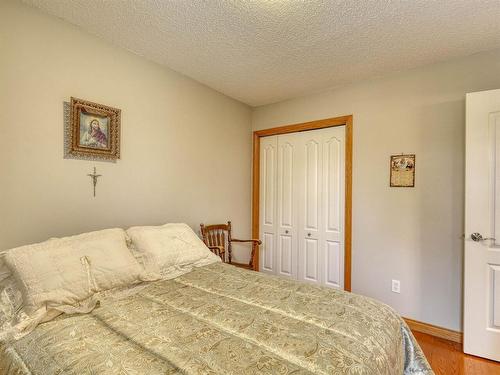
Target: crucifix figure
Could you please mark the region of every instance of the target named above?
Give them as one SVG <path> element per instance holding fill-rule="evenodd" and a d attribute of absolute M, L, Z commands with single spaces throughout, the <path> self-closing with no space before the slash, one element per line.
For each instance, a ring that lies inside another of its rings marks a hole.
<path fill-rule="evenodd" d="M 102 176 L 103 175 L 100 175 L 96 174 L 96 167 L 94 167 L 94 171 L 93 174 L 88 174 L 88 176 L 92 178 L 93 186 L 93 195 L 95 198 L 96 194 L 96 186 L 98 181 L 98 178 Z"/>

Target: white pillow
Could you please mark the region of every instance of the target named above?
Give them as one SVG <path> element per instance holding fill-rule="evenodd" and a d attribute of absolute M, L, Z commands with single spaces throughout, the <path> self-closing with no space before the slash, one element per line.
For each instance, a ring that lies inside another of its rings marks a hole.
<path fill-rule="evenodd" d="M 211 252 L 189 226 L 183 223 L 171 223 L 161 226 L 151 226 L 133 227 L 128 229 L 127 233 L 131 240 L 134 248 L 144 260 L 145 265 L 151 272 L 158 272 L 164 276 L 173 268 L 177 267 L 192 266 L 196 267 L 213 263 L 220 261 L 220 258 Z"/>
<path fill-rule="evenodd" d="M 87 233 L 75 236 L 50 240 L 42 243 L 24 246 L 9 250 L 4 256 L 4 262 L 12 272 L 23 295 L 23 309 L 29 316 L 37 313 L 39 318 L 46 312 L 51 309 L 70 312 L 84 312 L 92 309 L 96 303 L 90 300 L 94 293 L 112 288 L 130 285 L 148 279 L 144 270 L 131 253 L 126 244 L 126 233 L 121 229 L 109 229 L 102 231 Z"/>

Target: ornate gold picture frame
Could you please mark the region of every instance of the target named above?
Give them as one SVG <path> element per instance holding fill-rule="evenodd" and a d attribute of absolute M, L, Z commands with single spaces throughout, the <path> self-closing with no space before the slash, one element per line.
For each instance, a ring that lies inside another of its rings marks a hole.
<path fill-rule="evenodd" d="M 415 154 L 402 154 L 400 155 L 392 155 L 390 158 L 390 187 L 415 187 Z"/>
<path fill-rule="evenodd" d="M 94 158 L 108 160 L 116 160 L 120 158 L 120 140 L 121 110 L 100 104 L 72 97 L 70 105 L 70 134 L 68 154 L 72 157 L 85 159 Z"/>

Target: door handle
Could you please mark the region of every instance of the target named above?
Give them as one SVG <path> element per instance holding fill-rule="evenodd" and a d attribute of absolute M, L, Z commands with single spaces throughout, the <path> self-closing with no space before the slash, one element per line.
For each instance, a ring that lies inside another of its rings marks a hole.
<path fill-rule="evenodd" d="M 474 232 L 476 233 L 472 233 L 471 236 L 470 236 L 473 241 L 477 242 L 486 241 L 488 240 L 495 241 L 495 238 L 483 238 L 483 237 L 480 233 Z"/>
<path fill-rule="evenodd" d="M 311 237 L 311 233 L 307 233 L 307 236 L 310 237 Z"/>
<path fill-rule="evenodd" d="M 285 230 L 285 234 L 288 234 L 289 232 L 289 230 Z"/>

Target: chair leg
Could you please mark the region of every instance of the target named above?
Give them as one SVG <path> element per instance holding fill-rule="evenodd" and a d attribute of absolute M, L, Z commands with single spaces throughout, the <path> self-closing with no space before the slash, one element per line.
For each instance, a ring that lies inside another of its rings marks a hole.
<path fill-rule="evenodd" d="M 254 243 L 252 244 L 252 248 L 251 255 L 249 265 L 251 269 L 254 269 L 254 259 L 256 248 L 257 245 Z"/>

